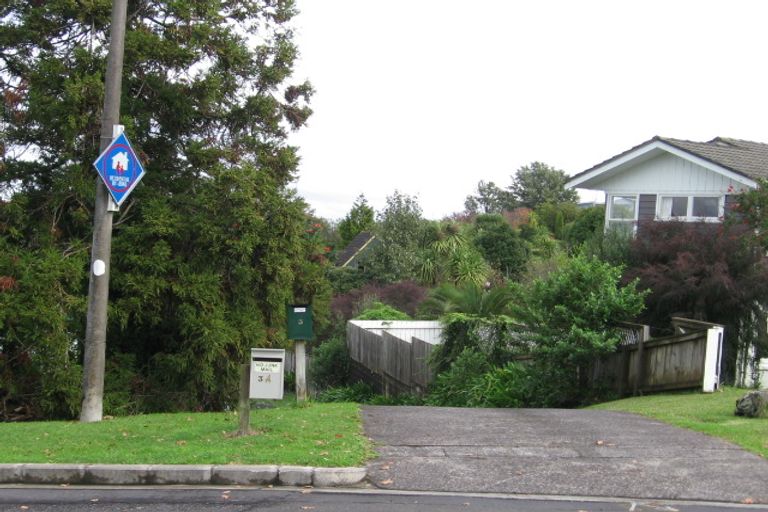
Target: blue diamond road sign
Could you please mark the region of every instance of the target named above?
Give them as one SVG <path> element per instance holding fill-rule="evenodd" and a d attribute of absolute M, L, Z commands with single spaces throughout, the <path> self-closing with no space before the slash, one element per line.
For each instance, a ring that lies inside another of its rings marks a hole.
<path fill-rule="evenodd" d="M 93 163 L 93 164 L 107 187 L 116 204 L 120 206 L 145 174 L 144 170 L 125 134 L 119 134 Z"/>

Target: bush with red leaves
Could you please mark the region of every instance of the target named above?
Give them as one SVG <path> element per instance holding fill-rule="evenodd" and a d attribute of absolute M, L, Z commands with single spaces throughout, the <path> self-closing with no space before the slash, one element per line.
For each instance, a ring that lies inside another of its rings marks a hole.
<path fill-rule="evenodd" d="M 401 281 L 387 285 L 368 284 L 364 286 L 334 297 L 331 307 L 334 316 L 346 321 L 356 316 L 364 305 L 374 300 L 380 301 L 408 314 L 411 318 L 416 315 L 419 305 L 426 299 L 427 289 L 411 281 Z"/>
<path fill-rule="evenodd" d="M 646 300 L 646 318 L 665 325 L 671 316 L 678 315 L 721 323 L 728 323 L 756 301 L 768 300 L 768 261 L 755 238 L 747 227 L 741 225 L 673 222 L 654 222 L 642 225 L 631 246 L 629 267 L 624 275 L 627 282 L 639 277 L 639 289 L 647 288 L 652 291 Z"/>

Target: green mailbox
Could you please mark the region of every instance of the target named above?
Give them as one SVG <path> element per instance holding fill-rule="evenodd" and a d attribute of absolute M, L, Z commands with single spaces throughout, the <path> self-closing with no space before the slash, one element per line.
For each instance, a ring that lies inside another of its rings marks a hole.
<path fill-rule="evenodd" d="M 289 340 L 311 340 L 314 338 L 313 334 L 312 313 L 310 305 L 289 305 L 287 309 L 287 336 Z"/>

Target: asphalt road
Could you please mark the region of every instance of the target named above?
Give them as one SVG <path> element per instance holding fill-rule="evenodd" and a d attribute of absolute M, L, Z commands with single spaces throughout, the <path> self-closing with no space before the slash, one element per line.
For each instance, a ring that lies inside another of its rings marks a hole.
<path fill-rule="evenodd" d="M 384 489 L 635 498 L 642 499 L 695 500 L 740 503 L 768 503 L 768 461 L 725 441 L 630 414 L 609 411 L 534 409 L 475 409 L 367 406 L 362 410 L 365 433 L 375 441 L 380 457 L 369 466 L 369 475 L 376 486 Z"/>
<path fill-rule="evenodd" d="M 413 512 L 480 512 L 503 511 L 526 512 L 580 512 L 711 512 L 725 510 L 754 510 L 767 511 L 766 507 L 675 502 L 612 500 L 581 500 L 566 498 L 556 500 L 545 498 L 462 495 L 410 494 L 381 491 L 336 491 L 268 489 L 214 489 L 153 487 L 149 488 L 57 488 L 8 487 L 0 489 L 0 511 L 58 512 L 91 511 L 96 512 L 117 511 L 198 512 L 208 511 L 229 512 L 264 511 L 285 512 L 309 511 L 318 512 L 378 512 L 382 511 Z"/>

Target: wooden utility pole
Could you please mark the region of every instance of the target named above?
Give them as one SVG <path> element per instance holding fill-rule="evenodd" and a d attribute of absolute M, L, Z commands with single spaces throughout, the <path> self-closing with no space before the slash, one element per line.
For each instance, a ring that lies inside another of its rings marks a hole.
<path fill-rule="evenodd" d="M 111 198 L 101 178 L 97 175 L 93 235 L 83 367 L 83 400 L 80 418 L 80 422 L 92 422 L 101 421 L 103 413 L 103 398 L 107 317 L 112 227 L 112 212 L 109 207 Z M 113 0 L 109 51 L 105 81 L 105 95 L 101 126 L 100 152 L 104 151 L 110 144 L 114 136 L 112 127 L 119 124 L 122 73 L 127 10 L 127 0 Z"/>

